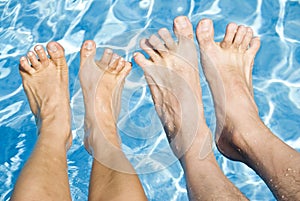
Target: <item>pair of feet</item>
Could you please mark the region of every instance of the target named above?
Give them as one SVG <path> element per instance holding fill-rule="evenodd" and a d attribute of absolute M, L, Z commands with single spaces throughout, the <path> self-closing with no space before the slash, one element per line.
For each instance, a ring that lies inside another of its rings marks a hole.
<path fill-rule="evenodd" d="M 174 152 L 180 158 L 193 143 L 193 140 L 199 140 L 208 143 L 209 134 L 197 135 L 199 129 L 206 126 L 204 115 L 198 67 L 199 66 L 192 25 L 187 18 L 181 16 L 174 19 L 174 32 L 178 41 L 173 40 L 170 33 L 165 29 L 158 30 L 159 37 L 155 35 L 146 40 L 141 41 L 140 46 L 151 58 L 147 59 L 141 54 L 137 52 L 134 56 L 136 63 L 142 67 L 151 91 L 156 110 L 163 124 Z M 207 18 L 199 22 L 196 33 L 200 49 L 201 63 L 213 95 L 218 123 L 216 142 L 218 147 L 226 156 L 236 160 L 243 160 L 238 150 L 241 148 L 240 141 L 243 129 L 242 124 L 250 118 L 258 118 L 257 109 L 253 98 L 252 85 L 252 69 L 254 58 L 259 48 L 260 43 L 258 38 L 253 38 L 253 31 L 249 28 L 232 24 L 228 24 L 225 36 L 222 42 L 214 42 L 214 31 L 212 21 Z M 86 147 L 97 157 L 101 149 L 94 150 L 99 140 L 105 139 L 116 148 L 120 146 L 119 138 L 116 134 L 116 122 L 120 109 L 120 102 L 124 81 L 131 69 L 131 64 L 110 50 L 106 49 L 100 61 L 94 61 L 96 47 L 94 41 L 86 41 L 81 48 L 80 79 L 83 92 L 86 113 L 85 117 Z M 70 147 L 71 140 L 70 125 L 70 113 L 68 83 L 68 69 L 63 48 L 57 42 L 51 42 L 46 46 L 50 59 L 41 45 L 35 46 L 35 52 L 29 52 L 27 56 L 20 59 L 20 72 L 23 79 L 23 85 L 29 101 L 31 109 L 35 116 L 38 123 L 39 129 L 53 129 L 53 139 Z M 209 147 L 207 151 L 211 151 Z"/>

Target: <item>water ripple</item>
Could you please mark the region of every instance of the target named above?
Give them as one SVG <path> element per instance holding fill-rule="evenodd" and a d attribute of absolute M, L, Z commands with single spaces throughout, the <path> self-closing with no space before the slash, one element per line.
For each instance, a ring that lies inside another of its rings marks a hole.
<path fill-rule="evenodd" d="M 247 1 L 207 0 L 173 0 L 169 1 L 139 0 L 128 1 L 114 0 L 103 1 L 93 0 L 66 0 L 34 1 L 0 0 L 0 141 L 7 146 L 0 145 L 1 152 L 0 159 L 0 181 L 3 185 L 0 190 L 1 200 L 8 200 L 19 171 L 28 157 L 36 139 L 35 134 L 34 119 L 29 110 L 25 95 L 22 91 L 21 80 L 17 72 L 19 58 L 37 43 L 44 45 L 51 40 L 59 41 L 64 47 L 70 70 L 70 79 L 71 103 L 73 116 L 72 131 L 74 142 L 68 154 L 69 174 L 72 196 L 73 200 L 87 200 L 89 176 L 92 158 L 87 154 L 82 145 L 83 131 L 83 118 L 84 114 L 82 96 L 78 80 L 79 49 L 83 41 L 89 39 L 96 40 L 98 59 L 106 46 L 113 49 L 133 63 L 133 70 L 127 79 L 122 99 L 123 105 L 118 125 L 123 143 L 123 149 L 138 171 L 147 170 L 156 172 L 139 175 L 149 200 L 188 200 L 183 171 L 179 163 L 175 163 L 166 169 L 162 169 L 163 165 L 157 158 L 160 154 L 167 158 L 171 152 L 161 125 L 153 107 L 150 93 L 143 76 L 143 71 L 133 62 L 132 55 L 134 51 L 141 51 L 138 43 L 140 39 L 156 32 L 160 28 L 165 27 L 171 30 L 173 18 L 179 15 L 187 15 L 195 27 L 200 19 L 208 17 L 215 21 L 215 40 L 222 40 L 226 24 L 233 21 L 253 27 L 255 33 L 261 37 L 262 46 L 256 58 L 253 73 L 255 99 L 260 109 L 260 115 L 264 122 L 281 138 L 294 148 L 300 150 L 299 126 L 300 112 L 300 24 L 299 20 L 300 0 L 251 0 Z M 245 166 L 228 160 L 215 150 L 218 162 L 226 175 L 251 200 L 274 200 L 268 188 L 254 172 Z M 205 112 L 210 128 L 214 131 L 215 123 L 214 111 L 209 89 L 201 73 L 201 84 L 205 106 Z M 139 140 L 133 136 L 139 131 Z M 144 140 L 150 136 L 150 140 Z"/>

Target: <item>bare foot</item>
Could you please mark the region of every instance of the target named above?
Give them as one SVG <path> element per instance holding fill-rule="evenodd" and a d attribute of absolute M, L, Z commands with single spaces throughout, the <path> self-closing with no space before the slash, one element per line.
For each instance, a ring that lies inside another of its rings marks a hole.
<path fill-rule="evenodd" d="M 243 160 L 239 152 L 240 148 L 236 143 L 243 131 L 249 120 L 255 121 L 259 119 L 258 112 L 253 96 L 252 81 L 252 69 L 255 56 L 260 46 L 260 42 L 259 38 L 253 38 L 253 32 L 251 28 L 236 25 L 235 23 L 228 24 L 225 36 L 222 42 L 214 42 L 214 31 L 212 21 L 208 19 L 204 19 L 199 22 L 196 33 L 200 48 L 201 63 L 206 77 L 209 83 L 213 96 L 216 111 L 217 121 L 217 125 L 216 142 L 219 150 L 228 157 L 235 160 Z"/>
<path fill-rule="evenodd" d="M 197 36 L 201 51 L 201 62 L 212 92 L 216 109 L 218 124 L 218 128 L 220 132 L 216 133 L 217 137 L 216 142 L 219 149 L 224 155 L 232 159 L 241 161 L 245 163 L 257 173 L 265 182 L 273 193 L 277 200 L 300 200 L 299 187 L 300 154 L 275 136 L 264 124 L 259 117 L 256 105 L 254 101 L 252 89 L 252 79 L 251 77 L 254 58 L 260 46 L 260 42 L 258 38 L 253 38 L 252 29 L 232 24 L 228 24 L 224 40 L 220 43 L 214 42 L 213 35 L 213 25 L 211 20 L 205 19 L 199 22 L 197 29 Z"/>
<path fill-rule="evenodd" d="M 146 59 L 142 54 L 138 53 L 135 56 L 135 60 L 144 70 L 146 79 L 150 88 L 153 100 L 155 104 L 156 110 L 163 124 L 172 149 L 175 154 L 179 158 L 185 173 L 188 191 L 190 200 L 214 200 L 227 198 L 231 200 L 245 200 L 245 198 L 241 193 L 225 176 L 219 167 L 212 151 L 212 138 L 210 130 L 206 124 L 203 111 L 202 98 L 198 67 L 198 61 L 196 48 L 193 39 L 193 32 L 192 25 L 186 16 L 179 16 L 174 21 L 174 30 L 179 42 L 175 42 L 171 37 L 170 33 L 165 29 L 161 29 L 158 33 L 164 42 L 154 35 L 148 40 L 142 40 L 140 45 L 142 49 L 150 55 L 150 59 Z"/>
<path fill-rule="evenodd" d="M 50 57 L 48 57 L 43 47 L 40 45 L 34 46 L 35 53 L 31 51 L 27 54 L 30 64 L 25 56 L 20 59 L 20 71 L 23 81 L 23 85 L 32 111 L 35 117 L 38 129 L 39 136 L 34 149 L 30 157 L 22 170 L 14 188 L 11 200 L 44 200 L 71 200 L 71 196 L 67 170 L 67 150 L 70 146 L 72 142 L 69 99 L 68 78 L 68 67 L 65 59 L 64 50 L 61 45 L 55 42 L 50 42 L 47 46 L 47 51 Z"/>
<path fill-rule="evenodd" d="M 85 111 L 85 147 L 97 160 L 109 166 L 113 165 L 107 159 L 109 150 L 123 156 L 119 139 L 117 132 L 116 122 L 120 111 L 121 97 L 125 79 L 131 69 L 131 64 L 116 54 L 113 53 L 111 49 L 106 49 L 102 57 L 99 61 L 95 61 L 94 57 L 96 53 L 96 47 L 94 41 L 86 41 L 81 48 L 80 73 L 80 81 L 84 97 Z"/>
<path fill-rule="evenodd" d="M 47 46 L 47 51 L 50 57 L 49 59 L 44 49 L 40 44 L 34 47 L 35 52 L 29 51 L 27 56 L 31 64 L 31 66 L 25 56 L 20 59 L 20 71 L 23 81 L 23 85 L 32 111 L 36 119 L 39 134 L 44 135 L 41 133 L 51 133 L 51 136 L 59 145 L 61 141 L 68 149 L 72 142 L 71 129 L 69 98 L 68 81 L 68 68 L 64 54 L 64 50 L 61 45 L 55 42 L 50 42 Z M 48 132 L 41 132 L 46 131 Z"/>
<path fill-rule="evenodd" d="M 152 35 L 148 40 L 141 40 L 140 45 L 143 50 L 151 57 L 147 59 L 139 52 L 134 55 L 135 62 L 144 69 L 145 76 L 151 91 L 156 110 L 162 122 L 171 146 L 177 157 L 181 157 L 190 146 L 200 126 L 206 125 L 203 112 L 202 99 L 198 67 L 198 61 L 196 48 L 193 39 L 193 32 L 192 25 L 186 17 L 177 17 L 174 21 L 174 32 L 179 42 L 174 41 L 167 29 L 163 28 L 158 31 L 159 39 L 156 35 Z"/>

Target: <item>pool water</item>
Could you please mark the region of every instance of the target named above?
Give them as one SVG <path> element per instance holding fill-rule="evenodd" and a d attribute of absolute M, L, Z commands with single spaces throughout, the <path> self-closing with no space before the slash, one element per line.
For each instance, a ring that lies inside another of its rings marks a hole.
<path fill-rule="evenodd" d="M 21 169 L 28 158 L 36 141 L 36 129 L 34 120 L 21 85 L 21 79 L 18 72 L 18 59 L 37 43 L 45 45 L 48 41 L 56 40 L 64 46 L 70 71 L 70 83 L 71 103 L 73 115 L 72 130 L 74 141 L 68 153 L 69 176 L 72 196 L 73 200 L 87 200 L 89 177 L 92 158 L 87 153 L 82 145 L 84 109 L 78 79 L 80 45 L 84 40 L 91 39 L 95 40 L 99 49 L 97 56 L 101 55 L 104 47 L 110 47 L 133 63 L 133 69 L 126 82 L 122 98 L 122 109 L 118 124 L 124 150 L 138 172 L 147 196 L 151 200 L 176 200 L 183 201 L 188 200 L 182 168 L 172 154 L 161 125 L 154 109 L 152 100 L 141 70 L 133 61 L 132 53 L 139 50 L 138 40 L 151 34 L 163 27 L 172 30 L 172 20 L 179 15 L 187 15 L 195 27 L 198 21 L 205 17 L 213 19 L 215 24 L 215 39 L 221 41 L 226 25 L 230 22 L 251 26 L 261 38 L 262 46 L 256 58 L 253 74 L 255 97 L 261 117 L 267 126 L 278 136 L 294 148 L 300 151 L 300 23 L 300 0 L 213 0 L 171 0 L 167 1 L 149 0 L 131 1 L 119 0 L 51 0 L 47 1 L 19 0 L 0 0 L 0 154 L 0 200 L 8 200 Z M 217 159 L 226 176 L 251 200 L 275 200 L 263 181 L 249 168 L 238 162 L 233 162 L 225 158 L 215 149 Z M 205 114 L 210 128 L 214 131 L 215 123 L 214 112 L 210 93 L 204 78 L 201 73 L 201 83 L 205 108 Z M 170 159 L 167 165 L 162 160 L 166 158 Z"/>

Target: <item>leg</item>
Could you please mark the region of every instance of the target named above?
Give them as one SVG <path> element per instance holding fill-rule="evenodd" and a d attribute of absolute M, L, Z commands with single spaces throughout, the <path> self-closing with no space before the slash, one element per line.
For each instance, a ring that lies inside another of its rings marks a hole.
<path fill-rule="evenodd" d="M 47 50 L 51 58 L 48 58 L 42 46 L 39 45 L 34 48 L 39 60 L 33 52 L 29 52 L 27 55 L 32 65 L 28 63 L 27 58 L 23 57 L 20 60 L 20 71 L 23 81 L 23 86 L 29 101 L 32 112 L 35 116 L 38 128 L 39 137 L 34 150 L 31 156 L 24 167 L 15 186 L 11 200 L 71 200 L 69 184 L 67 172 L 67 164 L 66 153 L 72 142 L 71 129 L 68 83 L 68 68 L 65 60 L 63 48 L 58 43 L 50 42 L 47 46 Z"/>
<path fill-rule="evenodd" d="M 232 23 L 228 25 L 224 39 L 221 43 L 214 42 L 213 25 L 211 20 L 205 19 L 199 22 L 197 29 L 197 37 L 200 48 L 202 66 L 210 86 L 216 108 L 216 113 L 218 124 L 218 131 L 216 134 L 216 142 L 219 150 L 226 156 L 234 160 L 242 161 L 257 172 L 267 184 L 277 199 L 282 200 L 300 200 L 300 154 L 280 140 L 266 127 L 260 119 L 258 114 L 258 110 L 253 98 L 252 79 L 252 69 L 255 56 L 260 46 L 260 42 L 258 38 L 253 38 L 253 34 L 252 29 L 237 25 Z"/>
<path fill-rule="evenodd" d="M 161 29 L 158 33 L 161 39 L 154 35 L 148 40 L 142 40 L 140 44 L 142 49 L 150 55 L 150 59 L 146 59 L 141 53 L 135 53 L 135 60 L 144 70 L 146 79 L 151 91 L 156 110 L 163 124 L 172 149 L 180 160 L 185 171 L 188 185 L 189 197 L 193 200 L 213 200 L 218 199 L 223 200 L 228 197 L 231 200 L 246 200 L 239 190 L 227 179 L 218 166 L 212 151 L 211 138 L 211 134 L 205 121 L 202 103 L 202 96 L 199 77 L 197 51 L 193 39 L 193 34 L 192 25 L 186 17 L 182 16 L 174 19 L 174 31 L 178 39 L 178 43 L 174 41 L 169 32 L 165 29 Z"/>
<path fill-rule="evenodd" d="M 130 163 L 122 151 L 117 130 L 116 123 L 120 111 L 121 97 L 125 79 L 131 69 L 131 64 L 116 54 L 113 54 L 110 49 L 106 49 L 100 61 L 94 61 L 94 57 L 96 53 L 96 47 L 94 41 L 86 41 L 81 48 L 80 78 L 81 86 L 83 91 L 85 107 L 85 145 L 88 151 L 95 157 L 93 163 L 90 182 L 89 197 L 90 200 L 129 200 L 146 200 L 143 189 L 138 177 Z"/>

